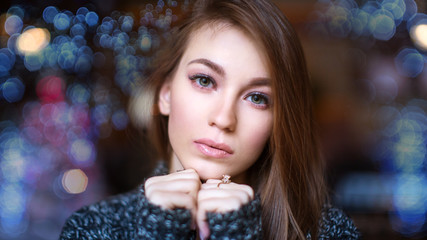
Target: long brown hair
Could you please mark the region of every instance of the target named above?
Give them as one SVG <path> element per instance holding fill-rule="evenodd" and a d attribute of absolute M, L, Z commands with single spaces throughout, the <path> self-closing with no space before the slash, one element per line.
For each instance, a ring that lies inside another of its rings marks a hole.
<path fill-rule="evenodd" d="M 325 190 L 323 176 L 323 165 L 320 160 L 313 120 L 311 90 L 303 52 L 296 34 L 286 18 L 278 8 L 267 0 L 200 0 L 194 4 L 192 13 L 184 19 L 181 25 L 177 28 L 169 42 L 159 55 L 153 66 L 144 91 L 155 93 L 152 97 L 153 109 L 153 118 L 151 122 L 152 138 L 159 154 L 164 159 L 170 159 L 171 150 L 168 138 L 167 123 L 167 117 L 158 114 L 158 94 L 162 85 L 174 72 L 187 46 L 188 40 L 195 31 L 204 26 L 221 22 L 229 24 L 242 30 L 255 40 L 267 58 L 272 81 L 273 97 L 273 116 L 274 120 L 272 135 L 256 165 L 262 167 L 256 169 L 257 184 L 256 188 L 261 197 L 263 232 L 265 239 L 304 239 L 309 231 L 316 240 L 318 223 L 325 196 Z M 249 170 L 254 171 L 255 167 Z"/>

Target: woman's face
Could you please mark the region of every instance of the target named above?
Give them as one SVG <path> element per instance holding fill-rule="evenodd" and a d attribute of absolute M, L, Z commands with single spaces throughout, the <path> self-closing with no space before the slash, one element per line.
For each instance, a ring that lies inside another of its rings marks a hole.
<path fill-rule="evenodd" d="M 272 98 L 271 81 L 264 55 L 259 50 L 253 40 L 241 31 L 234 27 L 220 24 L 212 26 L 204 27 L 194 33 L 189 40 L 188 46 L 174 74 L 161 88 L 159 98 L 159 106 L 161 114 L 169 116 L 168 123 L 169 138 L 173 151 L 171 171 L 190 168 L 195 169 L 203 180 L 214 178 L 220 178 L 224 174 L 231 175 L 234 182 L 246 182 L 245 172 L 259 157 L 264 148 L 272 130 Z"/>

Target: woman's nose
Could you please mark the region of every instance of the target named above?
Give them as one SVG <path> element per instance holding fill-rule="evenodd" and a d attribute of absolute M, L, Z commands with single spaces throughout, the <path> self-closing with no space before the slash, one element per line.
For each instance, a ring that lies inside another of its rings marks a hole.
<path fill-rule="evenodd" d="M 224 102 L 220 102 L 212 109 L 214 109 L 210 114 L 209 120 L 209 124 L 210 126 L 214 126 L 224 131 L 231 132 L 235 131 L 236 126 L 237 122 L 237 118 L 235 110 L 235 105 L 233 102 L 229 101 L 222 101 Z"/>

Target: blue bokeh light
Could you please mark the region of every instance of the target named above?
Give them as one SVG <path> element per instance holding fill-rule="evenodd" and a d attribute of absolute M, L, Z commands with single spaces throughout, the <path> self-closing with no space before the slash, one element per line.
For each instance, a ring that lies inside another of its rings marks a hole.
<path fill-rule="evenodd" d="M 86 41 L 84 37 L 80 35 L 76 35 L 78 36 L 74 36 L 71 41 L 74 43 L 77 48 L 79 48 L 86 45 Z"/>
<path fill-rule="evenodd" d="M 427 141 L 427 115 L 425 110 L 427 109 L 427 101 L 423 99 L 413 99 L 404 106 L 399 107 L 391 106 L 387 106 L 383 107 L 377 112 L 376 117 L 383 128 L 381 135 L 383 136 L 382 145 L 376 149 L 378 157 L 376 158 L 381 159 L 384 173 L 393 173 L 395 177 L 392 196 L 393 209 L 390 216 L 390 221 L 394 229 L 404 235 L 410 236 L 426 230 L 424 225 L 426 221 L 427 205 L 427 190 L 425 187 L 427 184 L 424 167 L 427 163 L 427 151 L 426 147 Z"/>
<path fill-rule="evenodd" d="M 427 203 L 427 187 L 426 189 L 427 181 L 424 175 L 417 174 L 401 174 L 397 176 L 396 187 L 394 194 L 394 205 L 396 209 L 398 219 L 393 219 L 392 223 L 394 228 L 398 231 L 409 236 L 423 230 L 423 226 L 426 221 Z"/>
<path fill-rule="evenodd" d="M 2 84 L 1 85 L 1 90 L 3 98 L 7 101 L 11 103 L 20 101 L 22 98 L 24 94 L 25 90 L 25 86 L 19 78 L 13 77 L 8 79 Z"/>
<path fill-rule="evenodd" d="M 81 15 L 86 16 L 87 13 L 89 13 L 89 10 L 85 7 L 81 7 L 76 11 L 76 15 Z"/>
<path fill-rule="evenodd" d="M 394 0 L 372 1 L 364 1 L 363 5 L 359 6 L 354 0 L 346 0 L 344 1 L 328 1 L 329 5 L 327 9 L 324 13 L 319 13 L 318 19 L 321 23 L 325 18 L 328 32 L 330 35 L 341 38 L 350 37 L 354 38 L 371 36 L 375 39 L 383 41 L 389 41 L 396 33 L 397 27 L 404 21 L 408 21 L 413 18 L 416 13 L 417 15 L 417 3 L 413 0 Z"/>
<path fill-rule="evenodd" d="M 418 9 L 417 2 L 416 4 L 415 0 L 404 0 L 406 10 L 405 11 L 403 16 L 403 20 L 406 21 L 407 21 L 413 16 L 417 13 Z"/>
<path fill-rule="evenodd" d="M 26 168 L 26 149 L 25 140 L 21 137 L 19 129 L 10 121 L 4 122 L 0 122 L 0 148 L 1 160 L 0 165 L 2 180 L 0 187 L 0 221 L 3 232 L 10 236 L 16 236 L 25 231 L 28 223 L 24 216 L 26 209 L 26 205 L 27 193 L 24 191 L 23 186 Z"/>
<path fill-rule="evenodd" d="M 84 36 L 86 34 L 86 30 L 85 26 L 81 23 L 76 23 L 78 24 L 73 25 L 70 30 L 70 35 L 71 37 L 80 36 Z"/>
<path fill-rule="evenodd" d="M 0 217 L 2 229 L 4 231 L 10 236 L 17 236 L 21 233 L 25 231 L 27 227 L 27 221 L 24 221 L 24 216 L 26 200 L 26 195 L 21 185 L 17 184 L 9 183 L 11 184 L 5 184 L 0 187 Z"/>
<path fill-rule="evenodd" d="M 40 53 L 36 54 L 26 55 L 24 58 L 24 65 L 27 69 L 28 70 L 32 72 L 37 71 L 41 69 L 44 63 L 44 55 L 43 53 Z"/>
<path fill-rule="evenodd" d="M 121 30 L 124 32 L 130 32 L 132 30 L 134 22 L 133 18 L 130 16 L 122 16 L 119 18 L 119 22 L 121 22 Z"/>
<path fill-rule="evenodd" d="M 92 189 L 102 184 L 97 179 L 95 160 L 97 156 L 96 140 L 112 135 L 112 128 L 120 132 L 129 126 L 129 117 L 125 111 L 123 99 L 133 91 L 141 80 L 150 55 L 160 44 L 160 36 L 177 18 L 168 7 L 175 6 L 179 3 L 172 1 L 166 2 L 160 0 L 156 6 L 148 4 L 139 20 L 131 13 L 113 12 L 100 21 L 98 13 L 89 11 L 86 7 L 79 8 L 75 13 L 52 6 L 45 7 L 38 19 L 32 19 L 33 12 L 26 16 L 27 7 L 11 7 L 2 19 L 7 30 L 1 38 L 0 44 L 7 44 L 7 48 L 0 49 L 0 100 L 5 104 L 21 101 L 24 96 L 32 99 L 22 103 L 22 120 L 19 126 L 11 123 L 14 130 L 6 134 L 4 129 L 8 128 L 4 122 L 0 122 L 0 196 L 8 195 L 24 200 L 18 204 L 0 205 L 0 227 L 5 238 L 22 237 L 26 239 L 33 239 L 35 233 L 38 237 L 50 239 L 45 232 L 33 232 L 39 223 L 52 236 L 50 229 L 55 227 L 45 225 L 65 218 L 75 206 L 55 198 L 68 199 L 72 196 L 61 191 L 61 182 L 50 183 L 59 176 L 58 171 L 64 172 L 62 168 L 79 167 L 86 168 Z M 51 40 L 44 48 L 30 54 L 18 55 L 17 41 L 24 28 L 43 28 L 50 32 Z M 54 203 L 43 212 L 32 206 L 38 206 L 37 201 L 46 196 Z M 60 207 L 67 209 L 62 216 L 51 215 L 52 209 Z M 94 200 L 94 195 L 89 194 L 79 199 L 87 203 Z M 143 23 L 147 28 L 144 32 L 136 31 Z M 32 218 L 42 218 L 38 223 L 32 222 Z M 24 193 L 15 187 L 31 190 Z M 32 191 L 44 193 L 34 195 Z M 79 200 L 74 203 L 83 204 Z"/>
<path fill-rule="evenodd" d="M 88 12 L 85 17 L 86 23 L 89 25 L 87 26 L 93 27 L 97 25 L 99 18 L 97 14 L 95 12 L 91 11 L 92 12 Z"/>
<path fill-rule="evenodd" d="M 57 62 L 57 53 L 55 50 L 55 46 L 50 45 L 46 47 L 43 52 L 44 54 L 44 60 L 45 60 L 44 64 L 48 67 L 54 68 L 56 66 Z"/>
<path fill-rule="evenodd" d="M 75 15 L 72 19 L 72 25 L 77 24 L 84 24 L 82 25 L 86 26 L 86 22 L 85 15 L 79 14 Z"/>
<path fill-rule="evenodd" d="M 7 15 L 15 15 L 21 18 L 22 19 L 24 19 L 25 15 L 25 11 L 24 10 L 21 6 L 17 5 L 13 6 L 11 6 L 7 11 Z"/>
<path fill-rule="evenodd" d="M 423 70 L 424 69 L 425 61 L 424 56 L 415 49 L 411 48 L 403 48 L 398 54 L 395 59 L 395 65 L 399 73 L 404 76 L 413 78 L 418 76 Z"/>
<path fill-rule="evenodd" d="M 58 13 L 54 18 L 53 22 L 54 24 L 55 29 L 56 29 L 60 31 L 64 31 L 68 29 L 70 25 L 70 20 L 69 16 L 64 13 Z"/>
<path fill-rule="evenodd" d="M 367 27 L 370 15 L 366 12 L 365 11 L 358 8 L 355 8 L 351 10 L 352 17 L 351 21 L 352 29 L 354 33 L 356 36 L 367 35 L 368 31 L 367 32 Z"/>
<path fill-rule="evenodd" d="M 105 104 L 100 104 L 102 105 L 97 105 L 92 111 L 92 117 L 96 125 L 101 125 L 108 122 L 110 118 L 111 114 L 111 110 L 109 106 Z"/>
<path fill-rule="evenodd" d="M 79 55 L 75 63 L 74 70 L 75 72 L 80 74 L 84 74 L 88 73 L 91 69 L 92 62 L 92 58 L 90 55 L 86 54 Z"/>
<path fill-rule="evenodd" d="M 67 95 L 70 100 L 74 103 L 82 104 L 84 103 L 88 103 L 89 100 L 91 96 L 91 93 L 89 89 L 85 86 L 81 84 L 76 83 L 67 88 Z"/>
<path fill-rule="evenodd" d="M 9 37 L 9 38 L 7 42 L 7 48 L 14 53 L 14 54 L 18 52 L 17 47 L 17 45 L 16 44 L 18 39 L 21 34 L 20 33 L 16 33 Z"/>
<path fill-rule="evenodd" d="M 120 130 L 124 130 L 127 126 L 129 122 L 129 119 L 127 114 L 125 110 L 123 109 L 118 109 L 120 110 L 115 111 L 113 115 L 112 116 L 112 122 L 115 129 Z"/>
<path fill-rule="evenodd" d="M 10 15 L 6 20 L 4 26 L 4 28 L 7 34 L 12 35 L 21 31 L 23 27 L 23 22 L 21 18 L 16 15 Z"/>
<path fill-rule="evenodd" d="M 59 12 L 56 7 L 53 6 L 49 6 L 45 8 L 43 12 L 43 18 L 46 23 L 54 23 L 54 19 L 55 17 Z"/>
<path fill-rule="evenodd" d="M 103 23 L 98 27 L 97 31 L 98 33 L 111 34 L 113 30 L 113 25 L 112 21 L 103 21 Z M 104 20 L 106 19 L 105 17 Z"/>
<path fill-rule="evenodd" d="M 0 50 L 0 77 L 7 76 L 12 68 L 14 66 L 16 57 L 14 53 L 7 48 L 3 48 L 1 49 Z"/>
<path fill-rule="evenodd" d="M 396 31 L 396 27 L 395 22 L 393 18 L 393 14 L 388 11 L 383 9 L 378 9 L 380 10 L 377 10 L 372 14 L 368 24 L 370 32 L 371 32 L 373 36 L 377 39 L 386 41 L 392 38 L 394 35 Z"/>

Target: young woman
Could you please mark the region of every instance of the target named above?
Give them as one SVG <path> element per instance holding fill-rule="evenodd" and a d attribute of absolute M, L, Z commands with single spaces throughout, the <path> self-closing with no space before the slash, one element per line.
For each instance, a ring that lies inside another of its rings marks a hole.
<path fill-rule="evenodd" d="M 202 0 L 195 3 L 192 13 L 175 33 L 165 51 L 159 55 L 144 91 L 153 93 L 152 119 L 150 127 L 159 158 L 166 160 L 156 170 L 155 176 L 148 178 L 138 191 L 114 197 L 80 210 L 72 215 L 66 223 L 61 235 L 62 239 L 278 239 L 357 239 L 359 235 L 351 220 L 340 211 L 325 205 L 325 188 L 322 175 L 322 167 L 313 123 L 310 86 L 302 50 L 295 33 L 281 12 L 271 3 L 266 0 Z"/>

